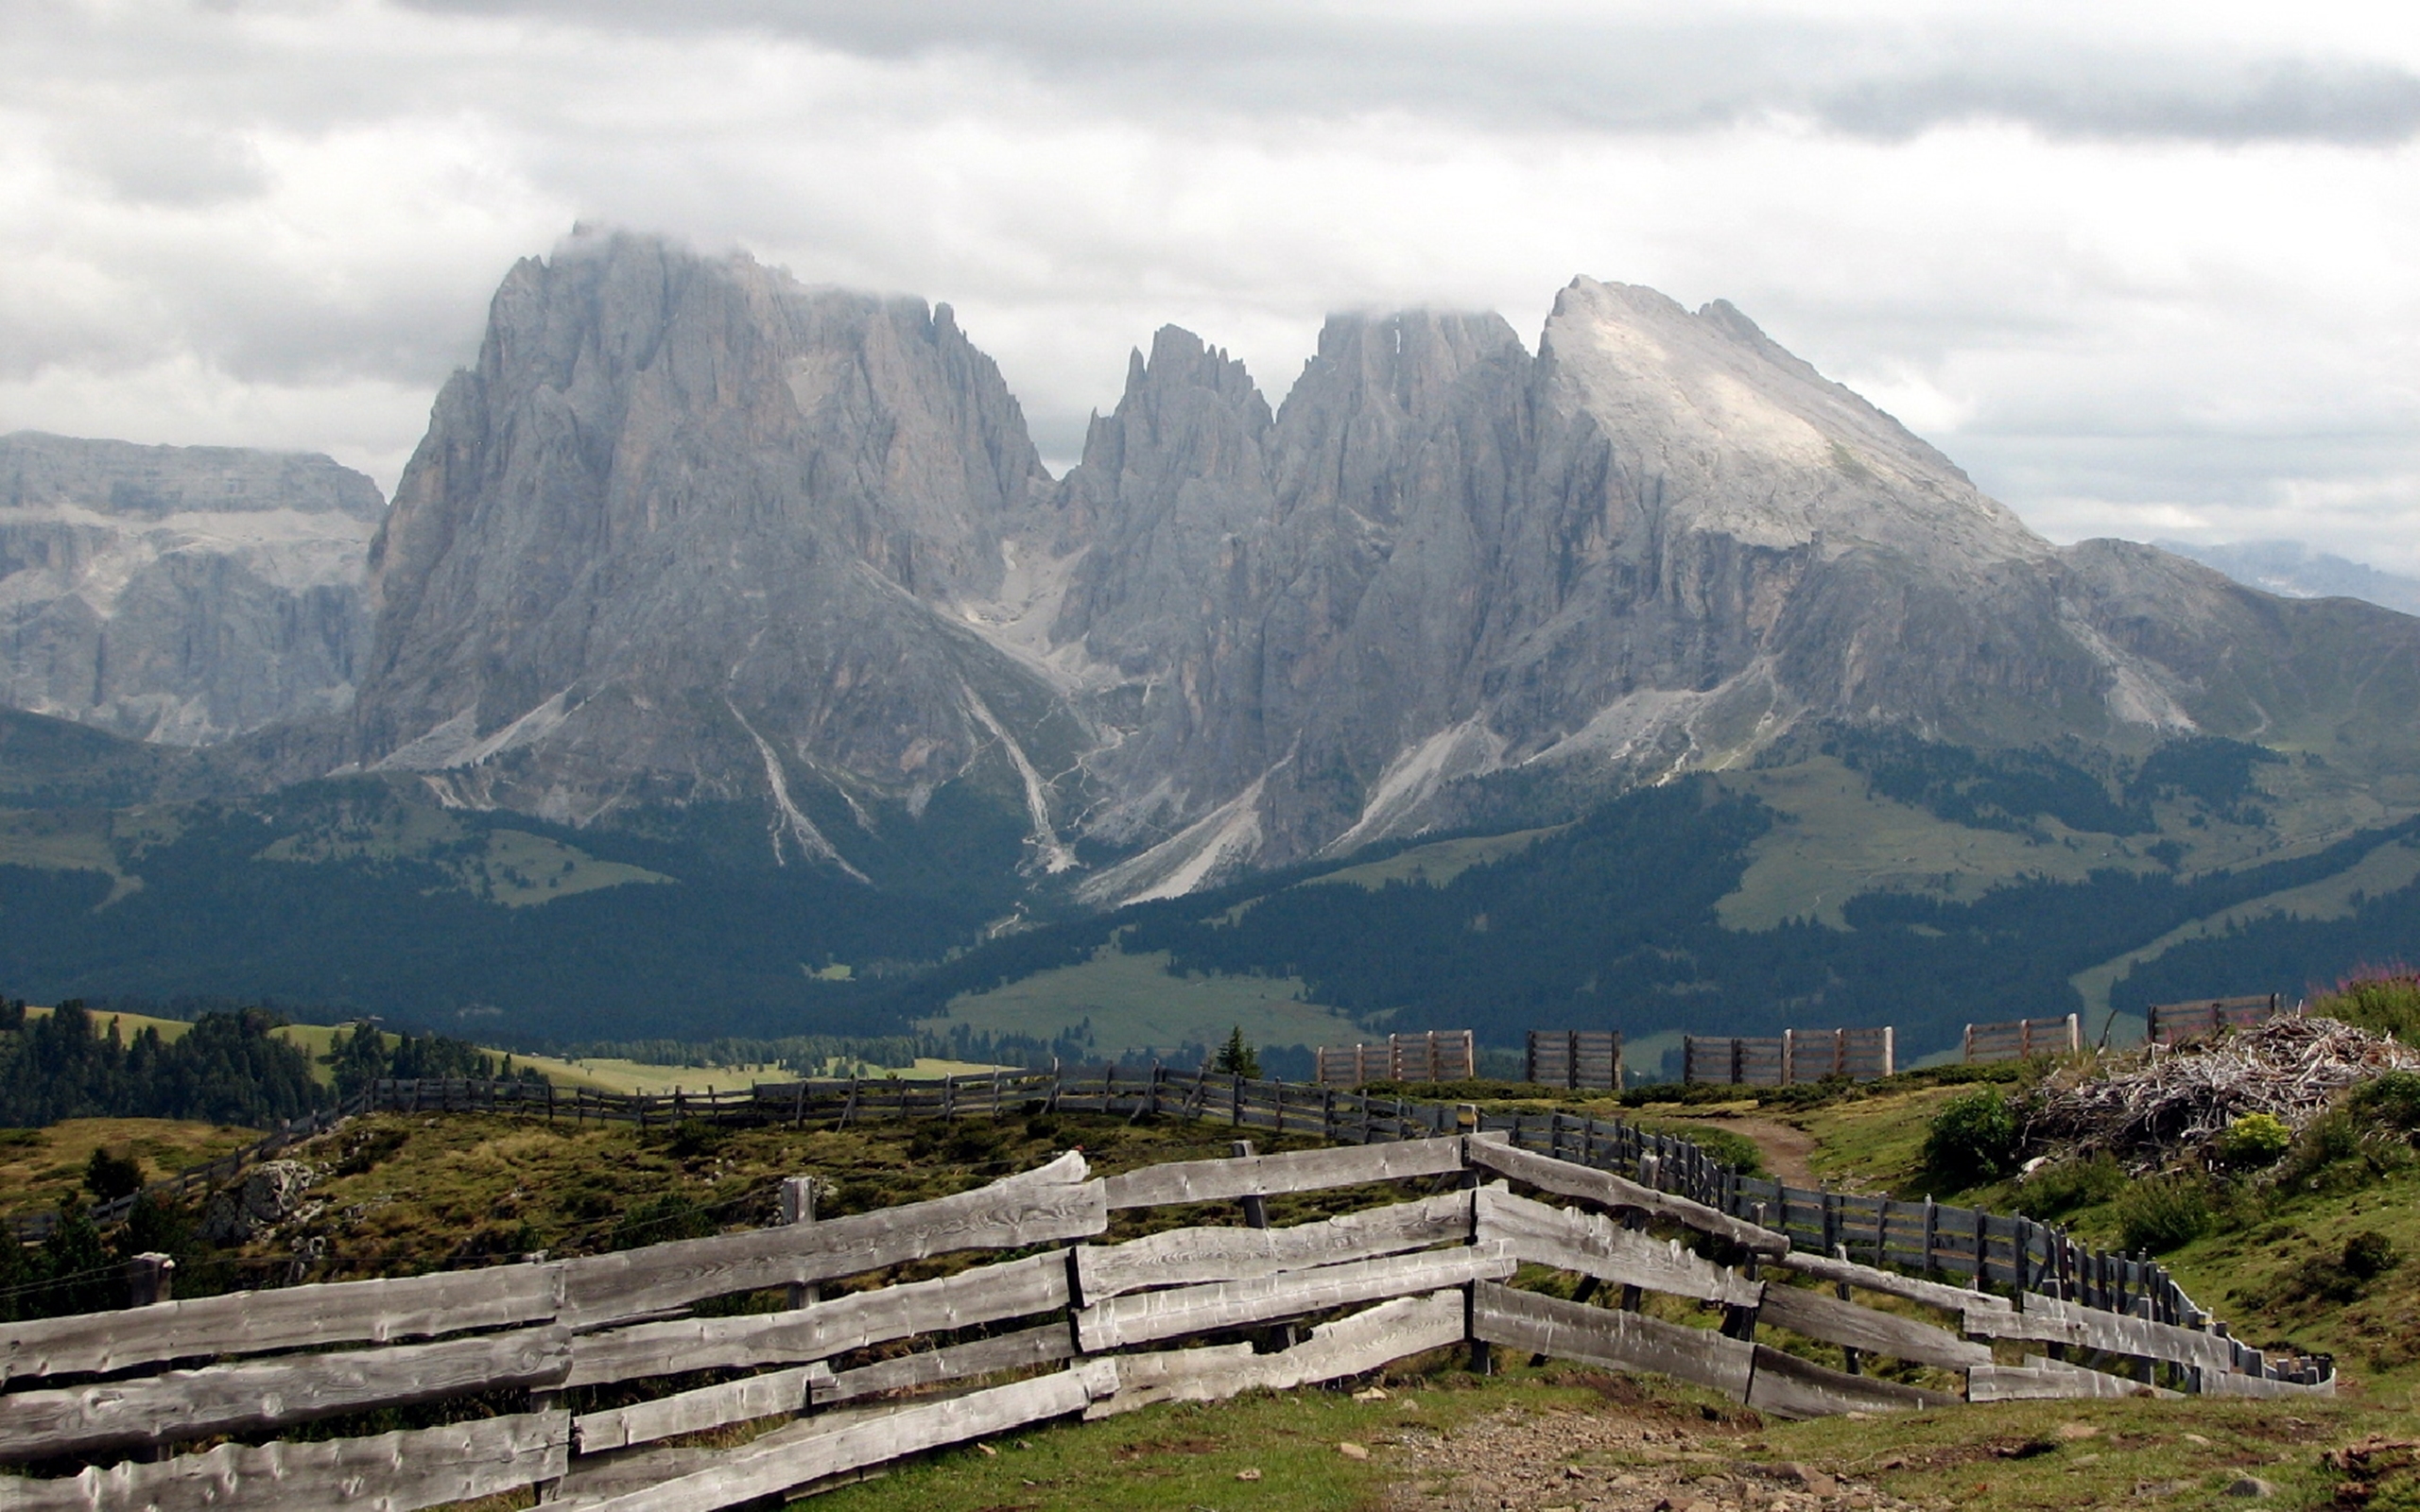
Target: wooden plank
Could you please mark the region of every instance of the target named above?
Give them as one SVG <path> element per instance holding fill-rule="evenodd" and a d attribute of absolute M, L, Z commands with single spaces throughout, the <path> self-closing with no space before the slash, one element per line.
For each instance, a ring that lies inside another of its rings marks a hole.
<path fill-rule="evenodd" d="M 1776 1284 L 1766 1287 L 1759 1321 L 1791 1330 L 1806 1336 L 1899 1360 L 1957 1370 L 1992 1363 L 1990 1346 L 1967 1341 L 1943 1329 L 1806 1289 Z"/>
<path fill-rule="evenodd" d="M 887 1391 L 908 1389 L 1073 1358 L 1076 1351 L 1071 1331 L 1064 1322 L 1054 1322 L 1030 1329 L 934 1349 L 919 1350 L 838 1373 L 810 1386 L 810 1400 L 817 1405 L 845 1401 Z"/>
<path fill-rule="evenodd" d="M 1305 1314 L 1512 1276 L 1518 1263 L 1498 1246 L 1472 1246 L 1451 1250 L 1389 1257 L 1233 1281 L 1132 1294 L 1076 1311 L 1076 1335 L 1080 1349 L 1091 1353 L 1127 1345 L 1270 1321 Z"/>
<path fill-rule="evenodd" d="M 1613 1208 L 1637 1210 L 1733 1242 L 1762 1255 L 1778 1256 L 1789 1251 L 1789 1241 L 1781 1233 L 1734 1218 L 1706 1204 L 1658 1191 L 1607 1172 L 1596 1170 L 1514 1148 L 1500 1134 L 1481 1133 L 1467 1139 L 1469 1162 L 1539 1189 Z"/>
<path fill-rule="evenodd" d="M 0 1477 L 0 1508 L 9 1512 L 212 1512 L 232 1505 L 292 1510 L 350 1506 L 402 1512 L 492 1496 L 562 1476 L 568 1464 L 569 1414 L 554 1412 L 491 1418 L 442 1427 L 312 1443 L 223 1444 L 202 1453 L 85 1469 L 73 1478 L 39 1481 Z"/>
<path fill-rule="evenodd" d="M 684 1475 L 595 1503 L 596 1512 L 700 1512 L 745 1503 L 856 1469 L 1081 1411 L 1093 1398 L 1115 1388 L 1115 1372 L 1100 1361 L 1058 1373 L 949 1399 L 859 1415 L 826 1429 L 809 1423 L 728 1453 L 713 1464 Z"/>
<path fill-rule="evenodd" d="M 562 1381 L 571 1364 L 570 1335 L 559 1325 L 425 1345 L 400 1346 L 171 1372 L 124 1382 L 10 1394 L 0 1420 L 0 1458 L 33 1459 L 110 1447 L 274 1427 L 371 1407 L 402 1406 L 474 1392 L 548 1385 Z"/>
<path fill-rule="evenodd" d="M 1804 1419 L 1860 1412 L 1893 1411 L 1957 1405 L 1960 1399 L 1868 1376 L 1854 1376 L 1822 1366 L 1777 1349 L 1761 1345 L 1754 1346 L 1754 1369 L 1746 1400 L 1750 1407 L 1785 1418 Z"/>
<path fill-rule="evenodd" d="M 886 1340 L 1054 1311 L 1070 1302 L 1066 1262 L 1056 1252 L 977 1268 L 946 1278 L 850 1294 L 782 1313 L 671 1320 L 581 1335 L 575 1340 L 568 1385 L 582 1385 L 709 1368 L 770 1366 L 817 1360 Z"/>
<path fill-rule="evenodd" d="M 2279 1381 L 2235 1371 L 2204 1372 L 2202 1388 L 2204 1395 L 2275 1399 L 2291 1397 L 2336 1396 L 2336 1381 L 2332 1378 L 2315 1384 Z"/>
<path fill-rule="evenodd" d="M 1473 1287 L 1471 1336 L 1492 1345 L 1617 1370 L 1652 1371 L 1714 1388 L 1743 1401 L 1751 1384 L 1754 1346 L 1705 1330 L 1691 1329 L 1634 1313 L 1596 1307 L 1482 1281 Z"/>
<path fill-rule="evenodd" d="M 1860 1263 L 1794 1249 L 1774 1263 L 1809 1278 L 1847 1285 L 1924 1303 L 1960 1314 L 1963 1318 L 2014 1314 L 2014 1309 L 2007 1298 L 1915 1278 Z M 1871 1230 L 1871 1214 L 1856 1214 L 1856 1218 Z M 1967 1332 L 1986 1332 L 1968 1323 Z"/>
<path fill-rule="evenodd" d="M 1155 1165 L 1106 1178 L 1107 1205 L 1111 1210 L 1236 1199 L 1248 1195 L 1265 1196 L 1461 1172 L 1464 1164 L 1461 1139 L 1449 1137 L 1390 1143 L 1325 1148 L 1282 1154 Z"/>
<path fill-rule="evenodd" d="M 1519 1260 L 1594 1277 L 1603 1281 L 1739 1306 L 1757 1307 L 1765 1291 L 1763 1284 L 1703 1259 L 1675 1242 L 1627 1229 L 1605 1216 L 1560 1210 L 1491 1186 L 1477 1192 L 1477 1237 L 1500 1242 Z"/>
<path fill-rule="evenodd" d="M 667 1244 L 565 1262 L 564 1322 L 583 1330 L 679 1309 L 713 1296 L 796 1285 L 872 1271 L 905 1262 L 964 1249 L 1016 1247 L 1099 1234 L 1107 1228 L 1101 1184 L 1082 1181 L 1087 1170 L 1080 1155 L 1073 1152 L 1040 1169 L 957 1195 L 845 1217 Z"/>
<path fill-rule="evenodd" d="M 799 1412 L 806 1406 L 811 1386 L 819 1379 L 829 1382 L 833 1373 L 823 1361 L 775 1371 L 581 1416 L 574 1420 L 574 1432 L 582 1455 L 594 1454 L 737 1422 Z"/>
<path fill-rule="evenodd" d="M 2077 1345 L 2107 1352 L 2151 1357 L 2219 1373 L 2234 1369 L 2234 1344 L 2227 1338 L 2048 1297 L 2028 1294 L 2023 1313 L 1969 1312 L 1963 1329 L 1969 1334 Z"/>
<path fill-rule="evenodd" d="M 1399 1298 L 1313 1329 L 1309 1340 L 1274 1353 L 1255 1354 L 1249 1343 L 1111 1357 L 1119 1383 L 1115 1393 L 1087 1406 L 1084 1417 L 1095 1419 L 1169 1400 L 1204 1401 L 1221 1400 L 1253 1389 L 1282 1390 L 1363 1374 L 1402 1359 L 1461 1342 L 1466 1334 L 1466 1298 L 1459 1289 Z"/>
<path fill-rule="evenodd" d="M 1968 1401 L 1977 1403 L 2014 1400 L 2091 1398 L 2177 1397 L 2177 1393 L 2158 1389 L 2130 1380 L 2038 1356 L 2029 1356 L 2021 1366 L 1980 1366 L 1968 1371 Z"/>
<path fill-rule="evenodd" d="M 147 1307 L 0 1325 L 0 1382 L 37 1376 L 106 1373 L 163 1362 L 357 1342 L 384 1342 L 469 1330 L 514 1326 L 552 1320 L 562 1304 L 562 1266 L 519 1264 L 402 1279 L 340 1282 L 157 1303 Z"/>
<path fill-rule="evenodd" d="M 1243 1280 L 1284 1271 L 1377 1257 L 1449 1241 L 1467 1241 L 1472 1235 L 1473 1193 L 1458 1192 L 1283 1228 L 1192 1228 L 1171 1230 L 1116 1246 L 1075 1247 L 1079 1294 L 1087 1305 L 1142 1288 Z"/>

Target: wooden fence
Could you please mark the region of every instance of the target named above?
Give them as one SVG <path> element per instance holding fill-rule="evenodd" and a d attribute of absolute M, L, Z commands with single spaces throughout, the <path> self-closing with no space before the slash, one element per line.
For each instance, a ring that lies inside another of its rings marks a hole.
<path fill-rule="evenodd" d="M 1576 1090 L 1619 1091 L 1623 1084 L 1623 1067 L 1620 1033 L 1612 1030 L 1532 1031 L 1528 1032 L 1524 1080 L 1532 1084 Z"/>
<path fill-rule="evenodd" d="M 2148 1012 L 2147 1037 L 2152 1042 L 2171 1045 L 2214 1035 L 2223 1029 L 2250 1027 L 2280 1015 L 2285 1010 L 2279 994 L 2243 996 L 2150 1005 Z"/>
<path fill-rule="evenodd" d="M 2059 1018 L 2024 1019 L 2000 1023 L 1965 1025 L 1962 1042 L 1962 1059 L 1969 1064 L 2009 1061 L 2079 1053 L 2083 1046 L 2080 1019 L 2075 1013 Z"/>
<path fill-rule="evenodd" d="M 1784 1031 L 1781 1036 L 1756 1038 L 1684 1036 L 1684 1081 L 1757 1087 L 1784 1086 L 1841 1074 L 1859 1081 L 1891 1075 L 1895 1068 L 1895 1032 L 1892 1027 Z"/>
<path fill-rule="evenodd" d="M 1322 1085 L 1355 1086 L 1373 1081 L 1438 1082 L 1470 1080 L 1477 1074 L 1475 1037 L 1472 1030 L 1392 1034 L 1385 1043 L 1319 1048 L 1315 1053 L 1315 1080 Z"/>
<path fill-rule="evenodd" d="M 1739 1177 L 1683 1142 L 1564 1113 L 1476 1119 L 1470 1110 L 1161 1070 L 1056 1085 L 1043 1101 L 1134 1117 L 1156 1110 L 1279 1128 L 1311 1112 L 1344 1145 L 1160 1165 L 1094 1179 L 1079 1153 L 958 1195 L 818 1222 L 801 1199 L 772 1227 L 621 1251 L 460 1272 L 159 1302 L 131 1310 L 0 1326 L 0 1458 L 51 1473 L 0 1476 L 0 1512 L 372 1505 L 398 1512 L 537 1486 L 549 1504 L 623 1512 L 706 1512 L 835 1482 L 900 1457 L 1045 1421 L 1337 1379 L 1465 1342 L 1481 1369 L 1490 1346 L 1693 1381 L 1781 1418 L 2024 1397 L 2126 1395 L 2170 1388 L 2268 1397 L 2333 1388 L 2324 1362 L 2272 1362 L 2236 1342 L 2149 1267 L 2082 1252 L 2052 1230 L 1939 1207 L 1810 1193 Z M 403 1406 L 467 1420 L 359 1436 L 279 1437 L 301 1425 Z M 1282 1228 L 1267 1227 L 1266 1197 L 1343 1188 L 1370 1193 L 1376 1205 Z M 1107 1243 L 1113 1212 L 1178 1206 L 1190 1225 Z M 664 1439 L 744 1422 L 766 1430 L 735 1449 L 664 1448 Z M 1640 1311 L 1648 1291 L 1696 1301 L 1720 1329 L 1665 1321 Z M 1509 1285 L 1523 1263 L 1577 1277 L 1571 1300 Z M 985 1260 L 957 1272 L 879 1284 L 890 1268 L 950 1254 Z M 1876 1356 L 1931 1368 L 1929 1388 L 1863 1374 Z M 1785 1334 L 1838 1348 L 1841 1369 L 1785 1350 Z M 826 1089 L 792 1083 L 789 1110 L 827 1109 Z M 1933 1278 L 2013 1279 L 2014 1298 Z M 753 1294 L 773 1311 L 699 1310 L 701 1303 Z M 1004 1108 L 1005 1077 L 959 1086 Z"/>

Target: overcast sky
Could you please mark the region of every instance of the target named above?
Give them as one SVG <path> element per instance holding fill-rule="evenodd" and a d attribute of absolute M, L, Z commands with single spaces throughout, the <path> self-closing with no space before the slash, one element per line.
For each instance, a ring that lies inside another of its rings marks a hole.
<path fill-rule="evenodd" d="M 1329 310 L 1421 303 L 1497 308 L 1532 340 L 1556 288 L 1576 273 L 1651 284 L 1689 303 L 1728 297 L 1788 346 L 1894 411 L 2051 537 L 2296 538 L 2404 572 L 2420 571 L 2420 28 L 2410 6 L 1805 0 L 1804 4 L 1033 0 L 914 6 L 873 0 L 0 1 L 0 428 L 325 450 L 392 487 L 443 375 L 474 355 L 489 293 L 515 257 L 544 251 L 580 219 L 671 232 L 712 251 L 739 246 L 806 279 L 944 299 L 1002 366 L 1054 465 L 1071 459 L 1087 412 L 1115 403 L 1128 350 L 1171 320 L 1234 350 L 1279 399 Z"/>

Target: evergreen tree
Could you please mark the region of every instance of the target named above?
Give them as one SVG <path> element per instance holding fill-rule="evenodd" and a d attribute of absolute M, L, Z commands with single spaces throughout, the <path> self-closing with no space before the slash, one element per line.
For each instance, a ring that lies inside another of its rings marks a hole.
<path fill-rule="evenodd" d="M 1261 1075 L 1261 1069 L 1255 1047 L 1248 1043 L 1237 1024 L 1215 1055 L 1211 1069 L 1218 1074 L 1257 1078 Z"/>

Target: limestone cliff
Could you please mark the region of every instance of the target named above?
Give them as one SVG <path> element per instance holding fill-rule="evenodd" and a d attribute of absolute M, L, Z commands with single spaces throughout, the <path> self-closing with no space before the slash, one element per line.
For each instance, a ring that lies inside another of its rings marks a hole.
<path fill-rule="evenodd" d="M 384 507 L 372 481 L 320 455 L 208 447 L 146 446 L 19 432 L 0 440 L 0 703 L 153 741 L 200 746 L 284 719 L 340 712 L 352 698 L 355 662 L 368 644 L 360 593 L 365 548 Z"/>
<path fill-rule="evenodd" d="M 765 814 L 775 855 L 855 869 L 953 782 L 988 794 L 1028 835 L 1024 864 L 1103 902 L 1182 892 L 1230 873 L 1508 812 L 1547 812 L 1688 768 L 1742 763 L 1808 719 L 1884 722 L 1985 746 L 2074 736 L 2139 749 L 2176 730 L 2420 745 L 2420 623 L 2360 606 L 2284 604 L 2148 547 L 2052 547 L 1899 423 L 1784 351 L 1726 303 L 1692 312 L 1648 289 L 1578 280 L 1561 293 L 1533 352 L 1499 316 L 1421 311 L 1337 317 L 1275 413 L 1239 363 L 1181 329 L 1158 332 L 1063 481 L 1044 473 L 1005 382 L 942 306 L 808 287 L 743 258 L 706 259 L 644 237 L 585 233 L 506 279 L 477 364 L 448 383 L 371 556 L 375 635 L 351 723 L 360 765 L 422 771 L 452 799 L 587 822 L 630 808 L 737 799 Z"/>

